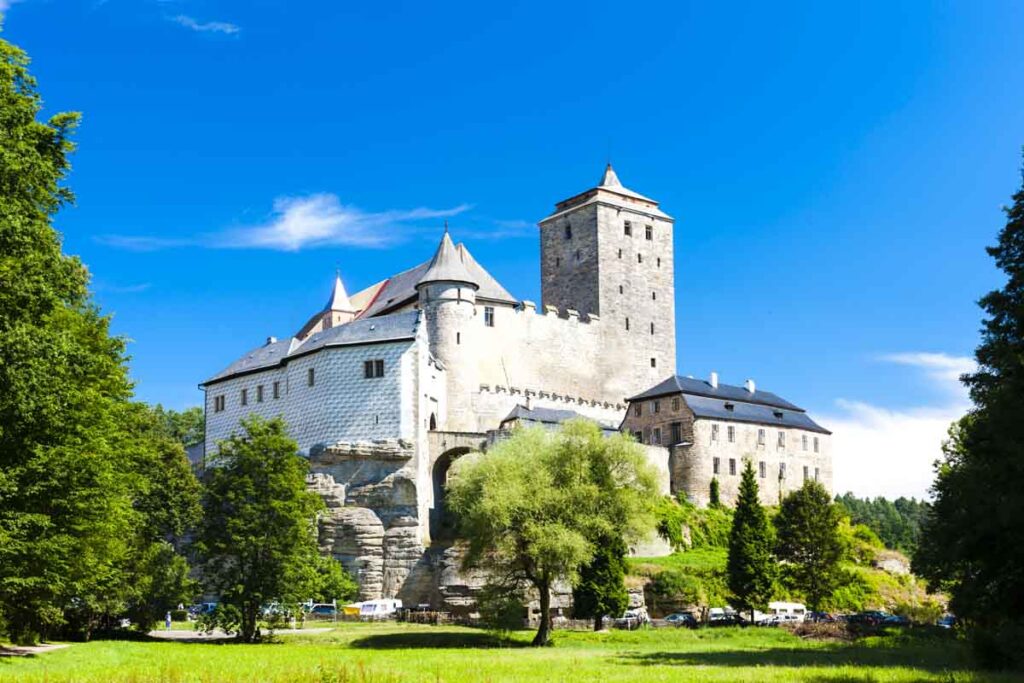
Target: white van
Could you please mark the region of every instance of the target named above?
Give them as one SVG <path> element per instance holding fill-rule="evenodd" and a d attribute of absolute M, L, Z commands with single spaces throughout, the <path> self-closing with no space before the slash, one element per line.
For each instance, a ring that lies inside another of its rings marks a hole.
<path fill-rule="evenodd" d="M 396 612 L 402 608 L 402 600 L 391 598 L 385 598 L 379 599 L 363 601 L 360 606 L 359 618 L 367 620 L 385 619 L 394 616 Z"/>
<path fill-rule="evenodd" d="M 769 603 L 769 618 L 776 623 L 793 622 L 803 622 L 806 615 L 806 608 L 804 604 L 778 601 Z"/>

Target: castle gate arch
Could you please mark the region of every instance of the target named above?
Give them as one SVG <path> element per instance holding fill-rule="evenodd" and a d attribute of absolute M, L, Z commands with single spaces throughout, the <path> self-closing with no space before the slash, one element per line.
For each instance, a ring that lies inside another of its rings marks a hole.
<path fill-rule="evenodd" d="M 472 451 L 467 447 L 456 447 L 443 452 L 433 463 L 431 469 L 431 475 L 433 494 L 433 505 L 430 515 L 430 536 L 433 541 L 453 539 L 455 534 L 455 520 L 450 511 L 446 508 L 445 489 L 450 469 L 455 460 Z"/>

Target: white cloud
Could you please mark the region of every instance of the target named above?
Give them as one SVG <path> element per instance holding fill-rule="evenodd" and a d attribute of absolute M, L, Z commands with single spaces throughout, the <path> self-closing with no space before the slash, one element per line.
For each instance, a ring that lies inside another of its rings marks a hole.
<path fill-rule="evenodd" d="M 146 291 L 152 286 L 149 282 L 126 285 L 118 285 L 102 283 L 96 283 L 94 286 L 94 291 L 101 292 L 105 292 L 118 294 L 122 293 L 126 294 L 139 293 Z"/>
<path fill-rule="evenodd" d="M 231 35 L 237 34 L 241 31 L 240 27 L 234 24 L 220 21 L 200 22 L 190 16 L 181 14 L 167 19 L 179 25 L 197 32 L 209 32 L 226 34 Z"/>
<path fill-rule="evenodd" d="M 951 423 L 965 414 L 970 408 L 966 390 L 959 380 L 960 375 L 974 370 L 976 366 L 971 358 L 935 353 L 899 353 L 882 356 L 878 360 L 914 367 L 929 379 L 935 392 L 934 404 L 898 409 L 887 409 L 859 401 L 840 399 L 836 402 L 839 413 L 822 416 L 822 422 L 833 431 L 832 445 L 835 493 L 851 491 L 860 496 L 884 496 L 888 498 L 903 496 L 927 497 L 934 477 L 933 463 L 942 456 L 941 447 Z"/>
<path fill-rule="evenodd" d="M 5 12 L 14 4 L 21 0 L 0 0 L 0 12 Z"/>
<path fill-rule="evenodd" d="M 114 247 L 136 251 L 149 251 L 182 246 L 200 246 L 212 248 L 251 248 L 296 251 L 309 247 L 339 245 L 367 248 L 385 247 L 406 238 L 414 229 L 410 224 L 418 221 L 448 217 L 462 213 L 472 208 L 466 204 L 447 209 L 422 208 L 369 212 L 340 202 L 334 194 L 315 194 L 301 197 L 280 197 L 274 201 L 272 215 L 266 223 L 228 229 L 220 232 L 181 238 L 168 238 L 149 236 L 107 235 L 96 237 L 97 241 Z"/>

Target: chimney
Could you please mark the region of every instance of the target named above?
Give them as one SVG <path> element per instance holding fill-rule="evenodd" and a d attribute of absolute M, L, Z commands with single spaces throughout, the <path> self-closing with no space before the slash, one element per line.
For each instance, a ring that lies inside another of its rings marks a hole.
<path fill-rule="evenodd" d="M 718 387 L 718 372 L 712 371 L 709 378 L 709 383 L 712 388 L 717 389 Z"/>
<path fill-rule="evenodd" d="M 268 336 L 266 340 L 266 345 L 268 345 L 273 344 L 277 342 L 277 338 L 274 336 Z"/>
<path fill-rule="evenodd" d="M 745 388 L 750 394 L 754 394 L 756 390 L 756 386 L 753 379 L 747 379 L 745 382 Z"/>

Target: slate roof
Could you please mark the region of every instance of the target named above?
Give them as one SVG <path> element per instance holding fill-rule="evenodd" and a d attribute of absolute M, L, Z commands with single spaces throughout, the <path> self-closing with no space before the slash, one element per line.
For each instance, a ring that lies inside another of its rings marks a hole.
<path fill-rule="evenodd" d="M 719 383 L 717 387 L 712 387 L 708 381 L 688 377 L 674 376 L 627 400 L 631 402 L 646 400 L 679 393 L 696 417 L 703 418 L 791 427 L 827 434 L 832 433 L 814 422 L 803 409 L 773 393 L 758 389 L 752 393 L 743 387 Z"/>
<path fill-rule="evenodd" d="M 442 281 L 467 283 L 477 285 L 476 281 L 470 273 L 464 262 L 463 253 L 454 246 L 446 229 L 438 247 L 428 266 L 427 270 L 417 284 Z"/>
<path fill-rule="evenodd" d="M 300 342 L 293 338 L 277 341 L 252 350 L 220 372 L 205 381 L 204 386 L 232 377 L 280 365 L 292 358 L 326 347 L 397 341 L 415 338 L 419 315 L 419 311 L 409 311 L 391 315 L 357 320 L 321 331 Z"/>
<path fill-rule="evenodd" d="M 431 260 L 395 275 L 382 283 L 378 283 L 352 296 L 355 305 L 363 304 L 364 300 L 369 300 L 359 318 L 363 319 L 379 315 L 417 299 L 416 285 L 423 280 L 431 264 Z M 478 287 L 477 298 L 510 303 L 518 303 L 517 299 L 511 294 L 488 272 L 475 260 L 465 245 L 460 243 L 456 249 L 469 276 Z"/>
<path fill-rule="evenodd" d="M 556 204 L 555 211 L 540 222 L 545 223 L 581 207 L 596 203 L 604 203 L 644 213 L 671 221 L 673 219 L 658 208 L 658 202 L 623 186 L 614 170 L 609 162 L 598 185 L 571 197 Z"/>
<path fill-rule="evenodd" d="M 545 425 L 556 426 L 570 419 L 579 418 L 589 419 L 598 423 L 604 431 L 618 431 L 615 426 L 592 419 L 570 410 L 561 410 L 543 407 L 528 408 L 522 405 L 516 405 L 506 418 L 502 419 L 501 424 L 515 420 L 538 423 Z"/>

